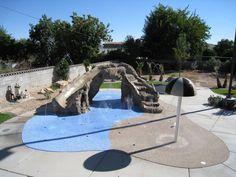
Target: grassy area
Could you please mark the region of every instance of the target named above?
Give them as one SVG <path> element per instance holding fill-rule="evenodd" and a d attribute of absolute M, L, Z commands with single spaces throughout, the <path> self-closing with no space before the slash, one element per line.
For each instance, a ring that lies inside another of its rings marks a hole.
<path fill-rule="evenodd" d="M 121 87 L 121 82 L 113 82 L 109 83 L 106 82 L 102 83 L 102 84 L 100 88 L 107 88 L 120 89 Z M 166 85 L 168 83 L 166 82 L 162 82 L 154 80 L 150 81 L 148 81 L 148 84 L 162 84 Z"/>
<path fill-rule="evenodd" d="M 179 75 L 179 73 L 175 72 L 171 72 L 173 73 L 166 73 L 165 75 L 169 77 L 178 77 Z"/>
<path fill-rule="evenodd" d="M 225 95 L 225 97 L 228 93 L 228 89 L 222 88 L 215 88 L 210 90 L 214 91 L 213 92 L 218 94 Z M 232 90 L 231 93 L 233 97 L 236 97 L 236 90 Z"/>
<path fill-rule="evenodd" d="M 153 85 L 158 84 L 166 85 L 167 83 L 168 82 L 154 80 L 150 80 L 152 81 L 147 81 L 149 85 L 150 84 L 155 84 Z"/>
<path fill-rule="evenodd" d="M 121 82 L 115 82 L 109 83 L 106 82 L 102 83 L 102 84 L 100 88 L 107 88 L 120 89 L 121 87 Z"/>
<path fill-rule="evenodd" d="M 5 113 L 0 113 L 0 123 L 1 123 L 7 120 L 12 118 L 13 116 L 13 115 Z"/>

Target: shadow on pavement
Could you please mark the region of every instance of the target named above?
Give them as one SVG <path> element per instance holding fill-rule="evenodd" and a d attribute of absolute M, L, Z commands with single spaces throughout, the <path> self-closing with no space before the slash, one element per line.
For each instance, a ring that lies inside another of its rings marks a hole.
<path fill-rule="evenodd" d="M 14 153 L 8 150 L 10 149 L 4 149 L 0 151 L 0 161 L 4 159 Z"/>
<path fill-rule="evenodd" d="M 53 110 L 53 106 L 51 101 L 50 103 L 49 103 L 42 105 L 36 109 L 36 111 L 35 115 L 55 115 L 54 111 Z"/>
<path fill-rule="evenodd" d="M 220 110 L 217 112 L 212 114 L 219 116 L 226 116 L 224 117 L 236 115 L 236 111 L 232 110 L 220 109 L 222 110 Z"/>
<path fill-rule="evenodd" d="M 112 149 L 112 150 L 103 151 L 96 154 L 88 158 L 83 164 L 86 169 L 93 171 L 97 171 L 101 172 L 118 170 L 126 167 L 130 164 L 131 160 L 131 159 L 130 155 L 123 151 L 117 150 Z M 96 164 L 95 166 L 95 162 L 99 162 Z"/>

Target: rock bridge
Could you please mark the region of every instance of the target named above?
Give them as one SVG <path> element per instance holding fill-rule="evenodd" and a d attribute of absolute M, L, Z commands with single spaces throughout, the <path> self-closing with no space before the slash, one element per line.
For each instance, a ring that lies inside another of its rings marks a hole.
<path fill-rule="evenodd" d="M 104 65 L 98 66 L 87 72 L 81 76 L 79 76 L 75 79 L 63 89 L 59 95 L 53 100 L 53 105 L 55 113 L 60 114 L 79 114 L 87 112 L 94 96 L 98 93 L 100 87 L 104 80 L 105 79 L 122 79 L 121 88 L 121 102 L 127 102 L 127 100 L 132 99 L 133 104 L 137 106 L 144 112 L 155 113 L 159 113 L 162 111 L 159 105 L 158 101 L 159 95 L 153 87 L 149 85 L 146 81 L 139 77 L 135 70 L 129 65 L 124 63 L 120 63 L 118 64 L 114 64 Z"/>

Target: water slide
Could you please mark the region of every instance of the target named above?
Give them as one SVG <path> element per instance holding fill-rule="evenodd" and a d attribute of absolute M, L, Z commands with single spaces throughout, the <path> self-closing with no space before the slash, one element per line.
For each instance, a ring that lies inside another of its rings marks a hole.
<path fill-rule="evenodd" d="M 116 63 L 110 64 L 97 66 L 91 70 L 76 78 L 64 88 L 61 92 L 53 101 L 53 105 L 55 113 L 60 114 L 79 114 L 87 112 L 94 96 L 97 94 L 101 85 L 105 79 L 121 79 L 122 82 L 121 87 L 121 101 L 126 102 L 131 100 L 133 104 L 139 107 L 141 111 L 146 112 L 155 113 L 159 113 L 162 111 L 158 102 L 159 95 L 153 87 L 149 85 L 146 81 L 139 77 L 135 70 L 130 65 L 123 63 Z"/>

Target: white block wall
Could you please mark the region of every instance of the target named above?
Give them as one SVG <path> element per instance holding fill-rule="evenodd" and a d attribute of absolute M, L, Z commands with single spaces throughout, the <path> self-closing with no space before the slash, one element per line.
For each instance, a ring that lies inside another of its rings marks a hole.
<path fill-rule="evenodd" d="M 53 75 L 53 71 L 54 67 L 43 67 L 45 68 L 40 68 L 28 70 L 24 70 L 22 71 L 9 73 L 3 74 L 0 75 L 0 99 L 5 99 L 5 96 L 7 89 L 8 86 L 11 86 L 14 92 L 14 87 L 17 82 L 21 87 L 21 90 L 27 89 L 29 91 L 40 91 L 41 88 L 48 87 L 52 84 Z M 76 77 L 85 73 L 85 69 L 83 65 L 79 64 L 80 65 L 72 65 L 70 66 L 69 75 L 69 81 L 70 81 L 76 78 Z M 94 63 L 94 65 L 108 64 L 112 62 L 102 62 L 100 63 Z"/>

